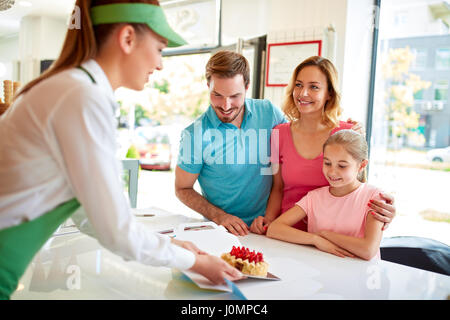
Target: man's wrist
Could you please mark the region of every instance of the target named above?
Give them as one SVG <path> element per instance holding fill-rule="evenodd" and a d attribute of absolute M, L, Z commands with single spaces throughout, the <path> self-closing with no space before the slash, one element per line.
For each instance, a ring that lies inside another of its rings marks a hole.
<path fill-rule="evenodd" d="M 225 216 L 228 215 L 227 213 L 223 211 L 218 208 L 217 209 L 219 210 L 215 210 L 215 211 L 212 215 L 211 220 L 215 223 L 219 225 Z"/>

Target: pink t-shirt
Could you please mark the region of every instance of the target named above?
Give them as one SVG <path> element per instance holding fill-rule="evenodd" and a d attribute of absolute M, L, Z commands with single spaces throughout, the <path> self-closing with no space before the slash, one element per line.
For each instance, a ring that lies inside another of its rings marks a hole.
<path fill-rule="evenodd" d="M 314 159 L 305 159 L 298 153 L 295 147 L 290 127 L 290 123 L 284 123 L 276 126 L 273 130 L 278 129 L 279 141 L 279 152 L 274 152 L 275 143 L 274 132 L 272 132 L 272 139 L 271 162 L 280 164 L 282 178 L 284 186 L 283 191 L 283 197 L 281 207 L 281 214 L 294 206 L 296 202 L 303 198 L 308 192 L 317 188 L 330 185 L 329 184 L 322 172 L 323 160 L 323 153 Z M 339 126 L 331 131 L 330 135 L 342 129 L 349 129 L 354 125 L 346 122 L 340 121 Z M 302 222 L 294 226 L 306 232 L 306 223 Z"/>
<path fill-rule="evenodd" d="M 367 205 L 370 199 L 381 200 L 379 193 L 382 191 L 366 183 L 362 183 L 357 189 L 342 197 L 333 196 L 329 191 L 329 186 L 322 187 L 311 191 L 295 204 L 302 208 L 306 213 L 308 218 L 307 231 L 313 233 L 323 230 L 331 231 L 345 235 L 360 238 L 364 238 L 365 227 L 367 214 L 370 209 Z M 378 257 L 380 256 L 378 251 Z"/>

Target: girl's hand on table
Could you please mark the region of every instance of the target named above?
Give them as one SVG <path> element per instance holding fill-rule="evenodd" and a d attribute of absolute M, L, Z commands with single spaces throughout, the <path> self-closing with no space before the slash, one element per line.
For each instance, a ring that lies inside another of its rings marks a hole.
<path fill-rule="evenodd" d="M 318 233 L 314 239 L 314 244 L 316 248 L 322 251 L 327 252 L 332 254 L 343 258 L 348 257 L 355 257 L 353 254 L 342 248 L 336 245 L 330 241 L 321 236 L 321 235 L 325 235 L 326 231 L 322 231 Z"/>

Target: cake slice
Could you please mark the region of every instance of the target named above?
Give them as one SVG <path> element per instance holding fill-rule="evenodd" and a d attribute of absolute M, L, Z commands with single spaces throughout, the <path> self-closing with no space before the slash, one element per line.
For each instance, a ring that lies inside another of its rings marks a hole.
<path fill-rule="evenodd" d="M 231 265 L 245 274 L 266 277 L 268 270 L 268 263 L 264 261 L 262 253 L 258 252 L 252 251 L 245 247 L 237 247 L 233 246 L 232 250 L 230 252 L 222 254 L 221 258 Z"/>

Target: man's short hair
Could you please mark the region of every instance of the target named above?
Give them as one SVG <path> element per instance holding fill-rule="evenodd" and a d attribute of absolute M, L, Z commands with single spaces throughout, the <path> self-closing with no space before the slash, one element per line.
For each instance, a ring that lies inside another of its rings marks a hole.
<path fill-rule="evenodd" d="M 223 50 L 216 53 L 211 57 L 206 65 L 206 75 L 207 83 L 209 84 L 212 75 L 216 75 L 220 78 L 232 78 L 238 74 L 242 74 L 244 81 L 245 87 L 247 87 L 250 81 L 250 69 L 249 64 L 246 58 L 242 55 L 236 52 Z"/>

